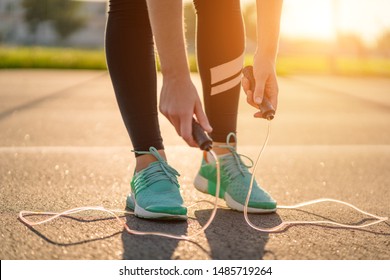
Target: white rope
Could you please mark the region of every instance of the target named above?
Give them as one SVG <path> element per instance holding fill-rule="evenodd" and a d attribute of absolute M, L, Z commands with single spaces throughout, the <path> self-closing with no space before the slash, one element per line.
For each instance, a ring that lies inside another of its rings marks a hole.
<path fill-rule="evenodd" d="M 215 198 L 214 203 L 204 200 L 199 201 L 188 207 L 192 207 L 200 203 L 208 203 L 214 205 L 213 210 L 206 224 L 200 229 L 194 233 L 189 235 L 176 235 L 160 232 L 152 232 L 138 231 L 130 228 L 125 221 L 120 218 L 116 213 L 121 213 L 127 215 L 134 215 L 133 211 L 113 210 L 107 209 L 101 206 L 81 207 L 71 209 L 60 213 L 54 212 L 44 212 L 22 211 L 19 214 L 19 219 L 29 226 L 34 226 L 44 224 L 62 216 L 70 216 L 85 211 L 99 211 L 107 213 L 115 218 L 129 234 L 140 235 L 152 235 L 164 237 L 181 240 L 189 240 L 202 233 L 210 226 L 214 219 L 218 208 L 218 195 L 216 195 Z M 364 211 L 349 203 L 334 199 L 328 198 L 322 198 L 301 203 L 289 206 L 278 206 L 277 209 L 295 209 L 318 203 L 327 202 L 332 202 L 342 204 L 352 208 L 357 211 L 376 220 L 362 225 L 349 225 L 326 220 L 308 221 L 284 221 L 272 228 L 264 228 L 256 226 L 249 220 L 248 213 L 248 205 L 253 186 L 256 171 L 259 161 L 268 142 L 270 135 L 271 126 L 269 121 L 266 138 L 262 146 L 254 165 L 249 188 L 244 207 L 244 216 L 247 223 L 250 227 L 258 231 L 271 233 L 275 232 L 279 232 L 290 225 L 322 225 L 326 224 L 351 229 L 365 228 L 388 220 L 388 217 L 381 217 Z M 210 151 L 216 162 L 217 172 L 217 179 L 216 194 L 219 193 L 220 187 L 220 164 L 216 155 L 213 151 Z M 35 222 L 29 220 L 24 217 L 27 215 L 50 215 L 52 217 Z"/>

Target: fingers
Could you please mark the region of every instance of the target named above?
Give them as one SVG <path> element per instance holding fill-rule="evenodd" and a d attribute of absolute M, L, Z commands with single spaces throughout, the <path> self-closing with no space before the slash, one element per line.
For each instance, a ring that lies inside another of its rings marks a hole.
<path fill-rule="evenodd" d="M 263 80 L 259 81 L 256 81 L 256 85 L 255 90 L 253 94 L 253 99 L 255 104 L 260 105 L 262 103 L 264 95 L 265 84 Z"/>
<path fill-rule="evenodd" d="M 195 109 L 194 111 L 196 118 L 198 122 L 207 133 L 211 133 L 212 132 L 212 128 L 202 108 L 202 106 L 200 102 L 197 102 L 195 105 Z"/>
<path fill-rule="evenodd" d="M 179 115 L 175 116 L 169 115 L 171 116 L 167 116 L 168 120 L 171 122 L 175 129 L 178 135 L 183 138 L 183 139 L 189 146 L 193 147 L 197 147 L 197 145 L 192 136 L 192 116 L 187 116 L 187 114 L 179 116 Z"/>
<path fill-rule="evenodd" d="M 242 87 L 247 97 L 247 99 L 246 97 L 247 103 L 256 108 L 258 108 L 258 105 L 254 102 L 253 95 L 253 91 L 251 89 L 250 80 L 245 77 L 243 77 L 241 83 L 242 81 Z"/>
<path fill-rule="evenodd" d="M 256 108 L 259 108 L 259 106 L 262 102 L 264 97 L 265 91 L 266 78 L 262 77 L 256 80 L 254 91 L 252 91 L 252 86 L 250 80 L 244 76 L 242 79 L 242 85 L 243 89 L 247 96 L 247 103 Z"/>
<path fill-rule="evenodd" d="M 256 108 L 259 109 L 259 105 L 262 103 L 264 98 L 267 98 L 272 105 L 272 107 L 276 110 L 278 102 L 278 85 L 276 75 L 272 74 L 265 75 L 260 75 L 256 80 L 255 88 L 254 93 L 251 89 L 250 81 L 245 77 L 242 78 L 242 87 L 247 97 L 247 103 Z M 261 112 L 257 112 L 254 116 L 256 117 L 261 117 Z"/>
<path fill-rule="evenodd" d="M 277 80 L 276 76 L 272 76 L 269 80 L 269 83 L 267 83 L 267 86 L 265 90 L 266 91 L 265 93 L 270 102 L 276 111 L 278 103 L 278 97 L 279 89 Z"/>
<path fill-rule="evenodd" d="M 180 122 L 180 132 L 179 134 L 189 146 L 194 147 L 198 147 L 192 136 L 192 117 L 191 115 L 188 119 L 187 115 L 186 117 L 181 119 Z"/>
<path fill-rule="evenodd" d="M 251 87 L 249 79 L 248 79 L 244 76 L 243 75 L 241 82 L 242 82 L 242 86 L 245 93 L 246 93 L 251 90 Z"/>
<path fill-rule="evenodd" d="M 193 136 L 192 132 L 192 128 L 193 116 L 186 113 L 187 114 L 178 115 L 174 116 L 170 115 L 169 118 L 167 115 L 167 117 L 174 127 L 178 135 L 191 147 L 198 147 L 198 145 L 194 139 Z M 213 130 L 212 129 L 208 122 L 207 118 L 201 110 L 204 116 L 204 120 L 201 115 L 197 114 L 196 115 L 197 120 L 204 130 L 209 133 Z"/>
<path fill-rule="evenodd" d="M 256 118 L 263 118 L 263 113 L 260 111 L 259 111 L 255 113 L 254 116 Z"/>
<path fill-rule="evenodd" d="M 167 118 L 174 127 L 178 135 L 182 137 L 187 144 L 192 147 L 197 147 L 197 146 L 192 136 L 192 118 L 194 114 L 195 107 L 198 97 L 196 89 L 190 80 L 173 80 L 168 78 L 163 81 L 163 86 L 161 92 L 159 108 L 161 113 Z"/>
<path fill-rule="evenodd" d="M 195 141 L 192 134 L 192 123 L 193 117 L 187 113 L 182 115 L 173 117 L 173 115 L 167 116 L 168 120 L 172 123 L 176 131 L 190 147 L 198 147 L 198 145 Z M 209 134 L 212 130 L 212 129 L 204 112 L 200 103 L 196 107 L 194 111 L 197 120 L 204 130 Z"/>
<path fill-rule="evenodd" d="M 180 123 L 180 133 L 179 135 L 187 142 L 189 146 L 194 147 L 198 147 L 198 145 L 193 138 L 192 131 L 192 123 L 193 117 L 191 116 L 186 116 L 184 119 L 184 115 Z M 198 122 L 205 131 L 209 133 L 213 130 L 202 108 L 200 101 L 199 101 L 195 103 L 194 113 Z"/>

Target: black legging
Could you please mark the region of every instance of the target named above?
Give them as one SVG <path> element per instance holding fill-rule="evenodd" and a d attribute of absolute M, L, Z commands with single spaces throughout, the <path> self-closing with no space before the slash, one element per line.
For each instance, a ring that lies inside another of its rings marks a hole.
<path fill-rule="evenodd" d="M 147 9 L 146 0 L 110 0 L 105 45 L 107 63 L 119 107 L 125 124 L 132 142 L 135 151 L 147 151 L 152 146 L 159 150 L 164 148 L 158 121 L 156 70 L 153 37 Z M 217 142 L 224 142 L 228 133 L 236 131 L 238 102 L 240 90 L 240 75 L 243 62 L 244 44 L 244 31 L 239 0 L 193 0 L 197 15 L 197 53 L 198 67 L 202 81 L 205 111 L 213 130 L 210 136 Z"/>

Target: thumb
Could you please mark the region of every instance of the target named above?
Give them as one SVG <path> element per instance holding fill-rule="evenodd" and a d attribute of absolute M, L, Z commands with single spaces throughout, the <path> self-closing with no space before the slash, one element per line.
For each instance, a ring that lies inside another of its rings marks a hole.
<path fill-rule="evenodd" d="M 254 102 L 258 105 L 260 105 L 262 103 L 264 96 L 264 85 L 263 81 L 256 81 L 256 85 L 253 96 Z"/>

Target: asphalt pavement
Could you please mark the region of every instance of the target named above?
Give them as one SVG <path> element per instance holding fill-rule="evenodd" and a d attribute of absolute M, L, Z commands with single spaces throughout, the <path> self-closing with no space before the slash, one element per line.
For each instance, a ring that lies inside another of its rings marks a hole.
<path fill-rule="evenodd" d="M 1 236 L 0 259 L 7 259 L 259 259 L 390 259 L 390 221 L 362 229 L 347 229 L 330 226 L 300 225 L 292 226 L 278 233 L 269 234 L 255 231 L 246 224 L 242 213 L 222 208 L 218 210 L 214 221 L 207 230 L 190 241 L 181 241 L 153 236 L 138 236 L 127 234 L 116 220 L 105 214 L 91 211 L 73 217 L 63 217 L 43 225 L 28 227 L 17 218 L 21 210 L 56 212 L 83 206 L 103 206 L 110 209 L 124 209 L 125 201 L 134 167 L 132 148 L 120 115 L 108 74 L 103 71 L 31 70 L 0 70 L 0 232 Z M 390 79 L 374 77 L 289 76 L 280 78 L 280 99 L 276 117 L 271 123 L 271 137 L 256 173 L 257 180 L 282 206 L 324 197 L 343 200 L 376 215 L 390 217 Z M 199 167 L 202 153 L 197 149 L 187 147 L 164 117 L 159 117 L 169 163 L 179 171 L 182 196 L 187 206 L 205 198 L 212 201 L 212 197 L 194 190 L 192 181 Z M 366 223 L 373 220 L 348 207 L 331 203 L 324 203 L 296 210 L 279 210 L 274 214 L 250 215 L 251 221 L 258 226 L 273 227 L 282 221 L 297 220 L 328 220 L 356 225 Z M 143 220 L 130 216 L 120 218 L 132 228 L 147 231 L 162 231 L 181 235 L 192 234 L 207 222 L 212 210 L 210 205 L 202 203 L 189 208 L 189 219 L 184 222 L 164 222 Z M 255 159 L 267 132 L 267 121 L 252 118 L 254 111 L 247 105 L 243 93 L 240 102 L 238 126 L 239 152 Z M 199 77 L 194 74 L 193 79 L 200 93 L 201 87 Z"/>

